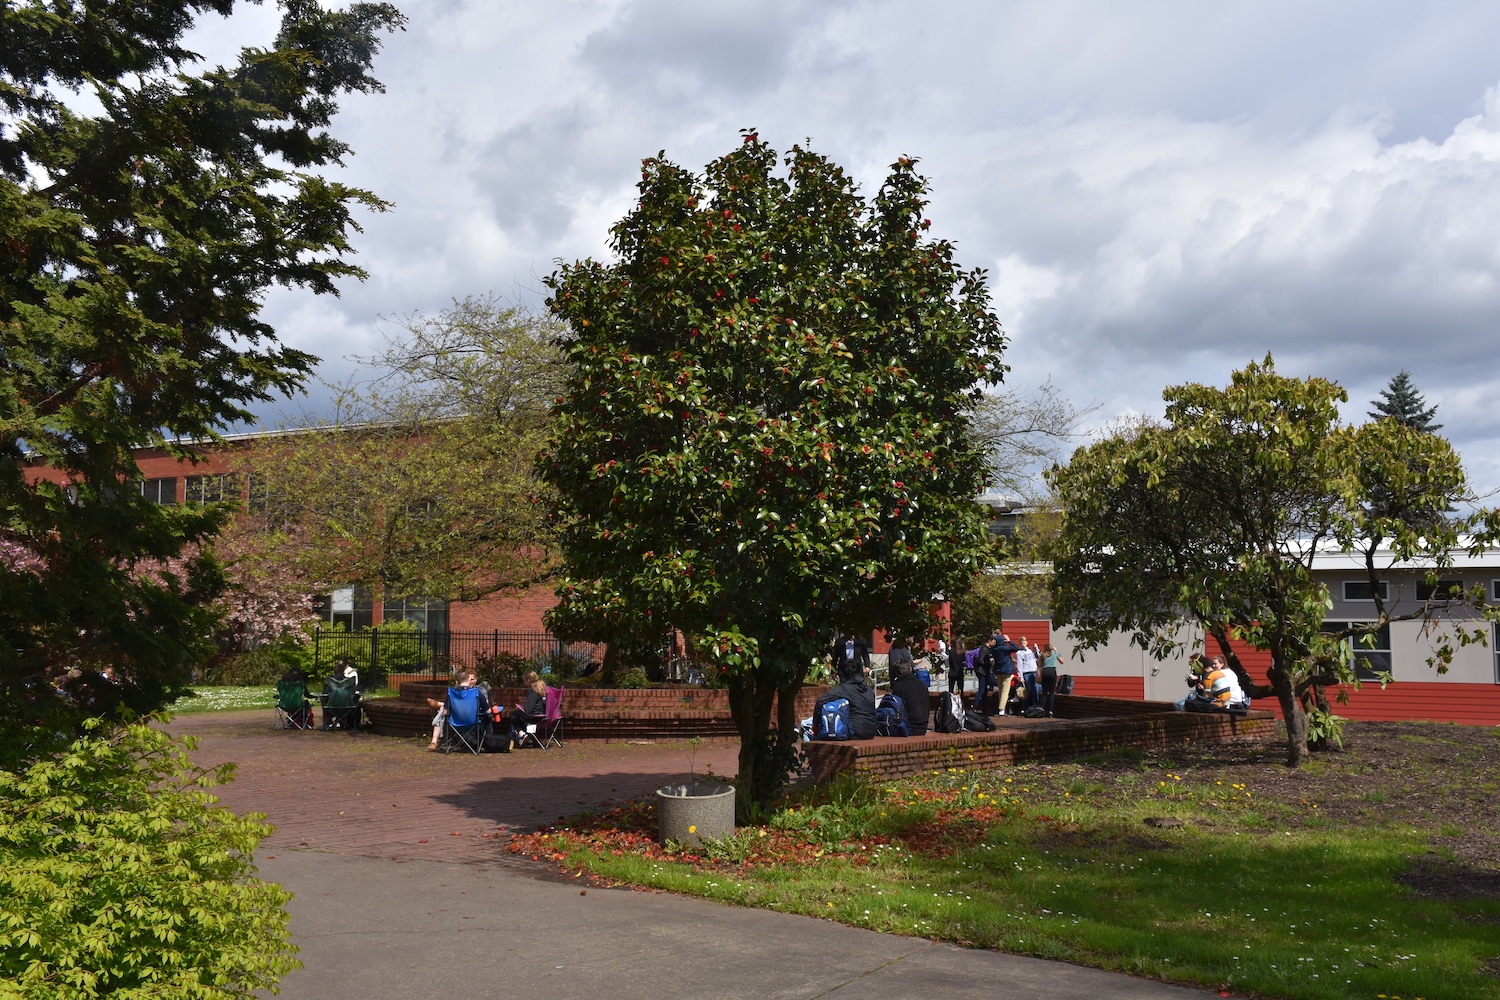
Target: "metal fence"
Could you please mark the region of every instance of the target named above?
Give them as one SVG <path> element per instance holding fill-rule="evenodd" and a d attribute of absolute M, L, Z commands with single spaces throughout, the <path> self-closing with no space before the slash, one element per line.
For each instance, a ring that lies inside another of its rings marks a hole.
<path fill-rule="evenodd" d="M 314 634 L 315 669 L 319 674 L 330 672 L 337 657 L 347 657 L 360 673 L 363 687 L 378 687 L 391 678 L 411 679 L 425 677 L 434 680 L 449 679 L 457 669 L 473 669 L 483 674 L 492 672 L 496 665 L 523 664 L 542 673 L 552 668 L 564 654 L 580 665 L 602 662 L 603 646 L 590 643 L 566 643 L 547 632 L 459 632 L 377 628 L 353 633 L 319 629 Z"/>

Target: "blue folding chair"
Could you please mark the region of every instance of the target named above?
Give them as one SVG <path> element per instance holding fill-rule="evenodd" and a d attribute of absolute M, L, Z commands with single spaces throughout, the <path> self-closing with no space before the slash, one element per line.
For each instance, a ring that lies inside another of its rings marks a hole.
<path fill-rule="evenodd" d="M 443 748 L 446 754 L 462 748 L 476 755 L 482 752 L 488 721 L 481 709 L 482 692 L 476 687 L 448 689 Z"/>

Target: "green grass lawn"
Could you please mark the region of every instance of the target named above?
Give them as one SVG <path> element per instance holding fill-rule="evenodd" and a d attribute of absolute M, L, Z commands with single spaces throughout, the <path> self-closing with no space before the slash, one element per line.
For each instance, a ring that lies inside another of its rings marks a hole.
<path fill-rule="evenodd" d="M 192 714 L 260 708 L 269 712 L 275 702 L 275 685 L 259 686 L 207 686 L 195 688 L 192 695 L 180 698 L 167 709 L 174 714 Z"/>
<path fill-rule="evenodd" d="M 185 696 L 172 704 L 168 710 L 175 715 L 253 709 L 263 709 L 269 713 L 275 702 L 275 685 L 258 686 L 203 686 L 195 688 L 191 696 Z M 384 697 L 395 693 L 387 690 L 365 691 L 364 698 Z"/>
<path fill-rule="evenodd" d="M 1143 758 L 1110 766 L 1042 765 L 989 773 L 952 770 L 881 784 L 840 783 L 813 791 L 731 838 L 694 849 L 663 849 L 650 838 L 654 811 L 643 803 L 516 840 L 511 848 L 591 871 L 607 879 L 685 892 L 733 903 L 815 915 L 862 926 L 1222 989 L 1230 995 L 1325 1000 L 1500 1000 L 1500 900 L 1492 894 L 1417 894 L 1406 883 L 1415 863 L 1457 867 L 1461 887 L 1466 863 L 1443 848 L 1443 835 L 1403 818 L 1402 810 L 1365 805 L 1327 815 L 1317 801 L 1326 779 L 1311 771 L 1299 796 L 1296 776 L 1271 775 L 1279 791 L 1263 798 L 1222 768 L 1186 768 Z M 1443 766 L 1466 767 L 1459 751 L 1443 749 Z"/>

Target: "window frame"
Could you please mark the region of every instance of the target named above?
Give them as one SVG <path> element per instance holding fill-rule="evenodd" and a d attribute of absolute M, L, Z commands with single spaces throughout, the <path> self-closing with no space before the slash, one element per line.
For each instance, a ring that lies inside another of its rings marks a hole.
<path fill-rule="evenodd" d="M 1373 603 L 1376 599 L 1373 585 L 1367 580 L 1356 580 L 1344 579 L 1342 583 L 1341 593 L 1343 601 L 1348 602 Z M 1382 580 L 1377 583 L 1380 589 L 1380 600 L 1389 601 L 1390 590 L 1388 581 Z M 1370 588 L 1370 596 L 1350 596 L 1350 586 L 1357 587 Z"/>
<path fill-rule="evenodd" d="M 153 503 L 164 505 L 174 505 L 178 504 L 177 495 L 177 477 L 149 477 L 137 481 L 138 489 L 141 496 Z M 170 499 L 163 499 L 163 494 L 170 490 Z"/>
<path fill-rule="evenodd" d="M 1386 660 L 1386 672 L 1394 674 L 1394 660 L 1391 642 L 1390 624 L 1388 623 L 1374 633 L 1376 645 L 1366 646 L 1356 638 L 1350 637 L 1343 640 L 1351 646 L 1351 658 L 1354 666 L 1356 678 L 1362 681 L 1377 681 L 1377 672 L 1366 664 L 1373 656 L 1383 654 Z M 1344 620 L 1325 620 L 1320 631 L 1329 634 L 1351 627 L 1369 623 L 1351 619 Z M 1383 638 L 1384 646 L 1380 644 Z"/>
<path fill-rule="evenodd" d="M 241 500 L 240 478 L 234 473 L 213 473 L 185 477 L 183 488 L 184 502 L 206 504 L 210 503 L 237 502 Z"/>

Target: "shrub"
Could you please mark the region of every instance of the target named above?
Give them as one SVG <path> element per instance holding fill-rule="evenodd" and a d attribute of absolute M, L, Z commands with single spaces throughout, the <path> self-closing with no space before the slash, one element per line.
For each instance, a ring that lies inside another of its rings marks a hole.
<path fill-rule="evenodd" d="M 492 653 L 479 652 L 474 659 L 474 667 L 478 681 L 498 687 L 520 686 L 525 671 L 532 668 L 528 661 L 513 653 L 503 652 Z"/>
<path fill-rule="evenodd" d="M 259 686 L 276 683 L 290 666 L 299 665 L 298 657 L 291 654 L 284 644 L 277 644 L 227 656 L 205 668 L 203 675 L 203 683 L 208 686 Z"/>
<path fill-rule="evenodd" d="M 98 727 L 58 754 L 16 771 L 0 771 L 0 898 L 5 900 L 0 940 L 0 992 L 36 1000 L 70 1000 L 103 996 L 134 998 L 167 996 L 205 1000 L 242 996 L 274 986 L 281 975 L 296 967 L 284 906 L 291 894 L 253 876 L 252 852 L 272 828 L 218 807 L 206 789 L 230 777 L 232 764 L 200 773 L 184 754 L 194 745 L 139 723 L 104 734 Z"/>

